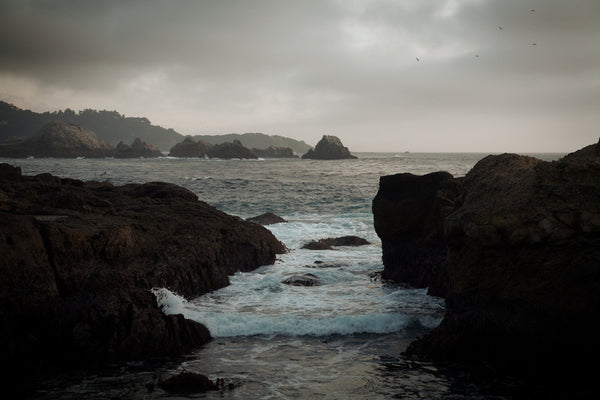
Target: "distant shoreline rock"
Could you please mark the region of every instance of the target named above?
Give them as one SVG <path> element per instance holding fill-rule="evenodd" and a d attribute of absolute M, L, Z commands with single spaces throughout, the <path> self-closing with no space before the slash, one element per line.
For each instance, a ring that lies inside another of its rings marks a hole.
<path fill-rule="evenodd" d="M 441 281 L 446 283 L 438 293 L 446 298 L 446 314 L 441 324 L 431 332 L 408 347 L 406 354 L 436 360 L 459 361 L 478 366 L 487 365 L 512 374 L 557 382 L 567 386 L 594 381 L 583 358 L 594 360 L 600 356 L 600 347 L 595 330 L 589 328 L 590 318 L 600 313 L 600 141 L 551 163 L 515 154 L 488 156 L 478 162 L 464 178 L 454 179 L 445 172 L 436 177 L 381 177 L 380 191 L 373 201 L 375 228 L 382 241 L 384 272 L 401 281 L 431 287 Z M 425 255 L 431 248 L 436 249 L 434 257 Z"/>
<path fill-rule="evenodd" d="M 337 136 L 324 135 L 314 148 L 307 151 L 302 157 L 302 159 L 330 160 L 349 159 L 356 159 L 357 157 L 351 154 L 347 147 L 343 146 L 341 141 Z"/>
<path fill-rule="evenodd" d="M 270 146 L 265 149 L 252 148 L 252 152 L 258 157 L 263 158 L 295 158 L 299 157 L 294 154 L 293 150 L 289 147 L 284 147 Z"/>
<path fill-rule="evenodd" d="M 179 315 L 165 315 L 159 308 L 151 288 L 167 288 L 189 299 L 229 285 L 229 275 L 274 263 L 276 255 L 285 252 L 285 247 L 266 228 L 226 214 L 199 200 L 195 194 L 179 186 L 158 182 L 117 186 L 104 182 L 84 182 L 46 174 L 23 176 L 20 169 L 0 163 L 0 246 L 2 283 L 0 287 L 0 361 L 14 372 L 42 369 L 58 364 L 71 366 L 102 364 L 122 360 L 145 359 L 156 356 L 171 356 L 184 353 L 210 340 L 210 334 L 204 326 Z"/>

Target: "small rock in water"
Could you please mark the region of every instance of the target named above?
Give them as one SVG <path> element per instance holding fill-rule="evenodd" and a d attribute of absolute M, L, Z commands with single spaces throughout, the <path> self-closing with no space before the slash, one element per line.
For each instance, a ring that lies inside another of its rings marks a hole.
<path fill-rule="evenodd" d="M 322 261 L 318 260 L 314 262 L 314 265 L 306 265 L 303 267 L 310 268 L 339 268 L 346 265 L 347 264 L 337 263 L 325 263 Z"/>
<path fill-rule="evenodd" d="M 271 212 L 268 212 L 257 216 L 248 218 L 246 219 L 247 221 L 257 223 L 261 225 L 267 225 L 279 223 L 283 223 L 287 222 L 286 220 L 279 216 Z"/>
<path fill-rule="evenodd" d="M 333 246 L 358 246 L 367 245 L 371 243 L 365 239 L 355 236 L 342 236 L 344 237 L 320 239 L 316 241 L 312 241 L 306 244 L 302 247 L 303 249 L 316 250 L 334 250 Z"/>
<path fill-rule="evenodd" d="M 320 284 L 318 277 L 312 274 L 308 273 L 309 274 L 298 275 L 294 275 L 281 282 L 288 285 L 297 286 L 319 286 Z"/>

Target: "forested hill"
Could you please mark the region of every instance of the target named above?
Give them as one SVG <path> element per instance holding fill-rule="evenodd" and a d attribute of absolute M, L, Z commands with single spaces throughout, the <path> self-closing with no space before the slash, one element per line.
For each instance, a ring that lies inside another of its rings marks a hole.
<path fill-rule="evenodd" d="M 154 125 L 145 117 L 127 117 L 115 111 L 99 111 L 88 109 L 78 112 L 68 109 L 63 111 L 38 113 L 28 110 L 24 110 L 0 100 L 0 142 L 10 140 L 35 136 L 46 123 L 56 119 L 69 123 L 82 126 L 91 130 L 102 140 L 116 146 L 121 140 L 131 144 L 137 137 L 155 145 L 165 152 L 169 151 L 175 144 L 183 141 L 185 137 L 174 130 Z M 244 134 L 210 135 L 201 135 L 194 138 L 204 140 L 210 143 L 216 144 L 238 140 L 246 147 L 264 149 L 270 146 L 289 147 L 297 154 L 303 154 L 311 147 L 304 142 L 276 135 L 267 135 L 260 133 L 246 133 Z"/>
<path fill-rule="evenodd" d="M 283 147 L 289 147 L 297 154 L 303 154 L 311 148 L 311 147 L 303 141 L 299 141 L 294 139 L 277 135 L 267 135 L 260 133 L 252 133 L 216 135 L 198 135 L 194 136 L 194 140 L 202 140 L 212 144 L 216 144 L 238 140 L 246 147 L 251 149 L 253 148 L 264 149 L 270 146 Z"/>
<path fill-rule="evenodd" d="M 51 121 L 57 119 L 67 123 L 79 125 L 90 129 L 101 139 L 115 146 L 122 140 L 129 144 L 138 137 L 157 146 L 163 151 L 167 151 L 174 145 L 183 140 L 183 136 L 172 129 L 168 129 L 158 126 L 152 125 L 147 118 L 139 117 L 126 117 L 115 111 L 99 111 L 88 109 L 78 112 L 68 109 L 63 111 L 38 113 L 27 110 L 23 110 L 11 104 L 0 101 L 0 141 L 8 140 L 12 138 L 21 138 L 35 136 L 42 126 Z"/>

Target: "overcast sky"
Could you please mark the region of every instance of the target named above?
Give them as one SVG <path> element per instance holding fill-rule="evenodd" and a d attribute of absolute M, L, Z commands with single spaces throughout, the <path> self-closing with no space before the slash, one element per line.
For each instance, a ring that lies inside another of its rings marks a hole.
<path fill-rule="evenodd" d="M 257 132 L 287 136 L 315 145 L 323 134 L 337 135 L 351 151 L 384 151 L 569 152 L 598 141 L 600 134 L 600 0 L 357 0 L 82 1 L 54 1 L 0 0 L 0 99 L 34 111 L 98 109 L 116 110 L 127 116 L 146 116 L 153 124 L 174 129 L 183 134 L 215 134 Z"/>

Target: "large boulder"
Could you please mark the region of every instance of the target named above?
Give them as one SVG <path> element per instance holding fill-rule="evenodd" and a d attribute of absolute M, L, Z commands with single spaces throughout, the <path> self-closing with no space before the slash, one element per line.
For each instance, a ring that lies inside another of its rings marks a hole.
<path fill-rule="evenodd" d="M 600 175 L 600 152 L 597 145 L 591 145 L 554 162 L 545 162 L 534 158 L 510 154 L 485 157 L 465 176 L 461 192 L 462 204 L 455 204 L 455 211 L 444 218 L 445 241 L 447 249 L 446 268 L 446 314 L 440 326 L 408 348 L 406 353 L 436 359 L 482 363 L 526 376 L 556 379 L 586 378 L 591 373 L 583 359 L 596 359 L 600 354 L 597 330 L 591 327 L 593 316 L 600 314 Z M 423 217 L 422 224 L 427 224 L 428 217 Z"/>
<path fill-rule="evenodd" d="M 175 145 L 170 149 L 169 156 L 174 157 L 204 157 L 208 155 L 208 151 L 213 145 L 207 142 L 201 140 L 195 141 L 191 136 L 187 136 L 183 141 Z"/>
<path fill-rule="evenodd" d="M 123 140 L 118 144 L 115 150 L 115 157 L 118 158 L 150 158 L 159 157 L 163 155 L 159 148 L 137 137 L 131 145 L 127 145 Z"/>
<path fill-rule="evenodd" d="M 350 153 L 347 147 L 343 146 L 341 141 L 337 136 L 324 135 L 320 141 L 319 141 L 314 149 L 309 149 L 302 157 L 302 159 L 334 160 L 341 159 L 353 159 L 358 158 Z"/>
<path fill-rule="evenodd" d="M 72 158 L 77 157 L 105 157 L 113 155 L 114 148 L 109 144 L 101 140 L 90 130 L 84 127 L 63 122 L 59 120 L 53 120 L 42 127 L 35 137 L 19 142 L 0 146 L 0 156 L 21 158 L 31 156 L 40 157 Z"/>
<path fill-rule="evenodd" d="M 22 176 L 19 169 L 6 164 L 0 164 L 0 276 L 0 330 L 1 362 L 16 371 L 56 364 L 88 364 L 180 354 L 208 341 L 211 336 L 205 327 L 180 315 L 164 315 L 150 289 L 157 287 L 167 288 L 187 298 L 193 298 L 228 285 L 228 276 L 238 271 L 247 271 L 274 262 L 276 254 L 286 251 L 284 247 L 265 227 L 226 214 L 198 200 L 195 194 L 177 185 L 156 182 L 116 187 L 108 183 L 85 182 L 43 174 L 36 176 Z"/>
<path fill-rule="evenodd" d="M 214 145 L 209 149 L 207 153 L 210 158 L 231 159 L 256 159 L 258 158 L 252 151 L 247 148 L 243 146 L 239 140 L 233 140 L 233 142 L 228 142 Z"/>
<path fill-rule="evenodd" d="M 428 287 L 430 295 L 443 296 L 446 289 L 446 273 L 445 268 L 447 251 L 444 236 L 444 220 L 461 203 L 460 182 L 447 172 L 437 172 L 421 176 L 405 173 L 381 177 L 378 192 L 372 203 L 375 230 L 382 242 L 382 256 L 384 267 L 382 278 L 409 284 L 418 288 Z"/>

